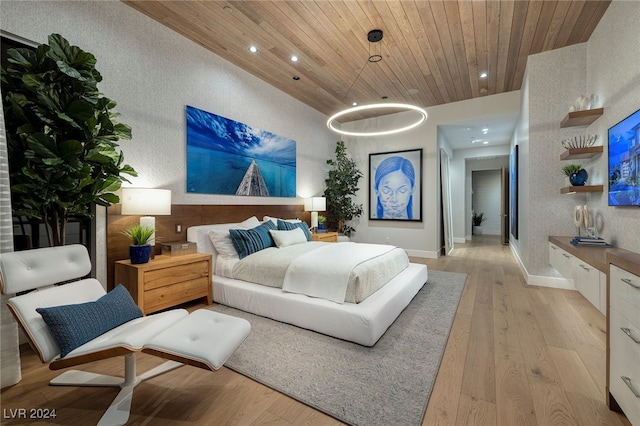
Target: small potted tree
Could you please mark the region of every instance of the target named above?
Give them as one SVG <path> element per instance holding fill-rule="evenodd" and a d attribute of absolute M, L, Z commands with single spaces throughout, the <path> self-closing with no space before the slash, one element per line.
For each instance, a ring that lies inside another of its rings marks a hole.
<path fill-rule="evenodd" d="M 348 237 L 356 230 L 351 224 L 351 221 L 360 217 L 363 213 L 363 206 L 354 202 L 353 199 L 359 189 L 358 182 L 363 176 L 354 160 L 347 156 L 346 148 L 343 141 L 338 141 L 335 150 L 336 158 L 325 161 L 330 167 L 325 183 L 326 187 L 324 194 L 326 198 L 328 217 L 327 222 L 329 229 L 335 229 Z"/>
<path fill-rule="evenodd" d="M 484 217 L 484 213 L 479 213 L 473 212 L 472 218 L 473 232 L 474 235 L 482 235 L 483 231 L 481 224 L 487 219 Z"/>
<path fill-rule="evenodd" d="M 150 258 L 152 247 L 149 243 L 149 240 L 154 233 L 154 229 L 144 225 L 137 224 L 132 226 L 124 231 L 123 234 L 130 238 L 131 245 L 130 245 L 129 249 L 131 264 L 141 264 L 148 263 Z"/>

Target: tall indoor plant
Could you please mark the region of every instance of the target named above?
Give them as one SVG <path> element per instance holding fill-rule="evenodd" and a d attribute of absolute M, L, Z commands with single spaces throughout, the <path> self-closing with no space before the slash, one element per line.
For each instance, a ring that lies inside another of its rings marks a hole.
<path fill-rule="evenodd" d="M 48 37 L 49 44 L 42 44 L 36 49 L 9 49 L 8 54 L 8 67 L 2 69 L 1 79 L 9 161 L 13 215 L 41 219 L 45 224 L 50 245 L 65 245 L 65 226 L 70 217 L 89 217 L 92 202 L 105 207 L 118 202 L 119 198 L 114 194 L 127 179 L 122 175 L 136 176 L 135 169 L 123 163 L 123 153 L 116 150 L 118 139 L 131 139 L 131 128 L 114 120 L 119 115 L 113 111 L 116 103 L 98 91 L 97 84 L 103 78 L 95 67 L 95 56 L 71 44 L 59 34 L 53 34 Z"/>
<path fill-rule="evenodd" d="M 331 167 L 325 180 L 326 188 L 323 195 L 326 197 L 327 211 L 327 223 L 330 229 L 336 229 L 348 237 L 356 230 L 348 222 L 359 217 L 363 214 L 363 206 L 354 202 L 352 198 L 359 189 L 358 184 L 363 175 L 359 170 L 355 162 L 347 156 L 346 148 L 343 141 L 338 141 L 336 145 L 335 154 L 335 159 L 328 159 L 327 164 Z"/>

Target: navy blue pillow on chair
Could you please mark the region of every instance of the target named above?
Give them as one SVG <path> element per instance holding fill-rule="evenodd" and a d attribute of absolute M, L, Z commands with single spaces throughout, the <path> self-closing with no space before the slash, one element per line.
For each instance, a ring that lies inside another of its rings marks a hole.
<path fill-rule="evenodd" d="M 271 229 L 275 231 L 276 227 L 271 220 L 269 220 L 256 227 L 248 230 L 240 229 L 231 229 L 229 230 L 232 241 L 240 259 L 241 259 L 251 254 L 275 245 L 274 242 L 269 231 Z"/>
<path fill-rule="evenodd" d="M 125 287 L 120 284 L 111 291 L 95 301 L 77 304 L 66 305 L 35 309 L 43 318 L 60 348 L 60 358 L 65 357 L 69 352 L 120 325 L 137 318 L 142 317 L 142 313 Z"/>
<path fill-rule="evenodd" d="M 310 231 L 306 222 L 289 222 L 278 219 L 278 230 L 293 230 L 297 228 L 301 228 L 304 232 L 307 239 L 307 241 L 312 241 L 312 237 Z"/>

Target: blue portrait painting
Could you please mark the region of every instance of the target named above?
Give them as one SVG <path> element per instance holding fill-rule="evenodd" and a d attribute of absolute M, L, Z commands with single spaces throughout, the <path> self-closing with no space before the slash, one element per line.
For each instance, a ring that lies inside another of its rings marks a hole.
<path fill-rule="evenodd" d="M 188 105 L 186 109 L 187 147 L 187 193 L 198 193 L 249 196 L 296 197 L 296 141 L 263 130 L 255 129 L 245 124 L 192 107 Z"/>

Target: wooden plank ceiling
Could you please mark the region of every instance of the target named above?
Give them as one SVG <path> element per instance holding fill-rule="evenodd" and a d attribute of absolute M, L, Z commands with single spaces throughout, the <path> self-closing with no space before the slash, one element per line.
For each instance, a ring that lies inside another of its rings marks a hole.
<path fill-rule="evenodd" d="M 587 41 L 611 1 L 488 1 L 484 0 L 464 1 L 418 0 L 386 1 L 340 0 L 264 1 L 173 1 L 125 0 L 127 4 L 295 98 L 329 116 L 349 106 L 355 101 L 360 104 L 377 103 L 386 96 L 386 102 L 407 102 L 426 107 L 520 89 L 528 55 Z M 366 38 L 371 29 L 381 29 L 385 35 L 381 42 L 371 43 Z M 369 55 L 379 54 L 384 58 L 378 63 L 368 62 Z M 251 44 L 259 49 L 257 53 L 247 51 Z M 299 58 L 298 62 L 290 61 L 292 54 Z M 479 77 L 482 72 L 489 74 L 485 78 Z"/>

